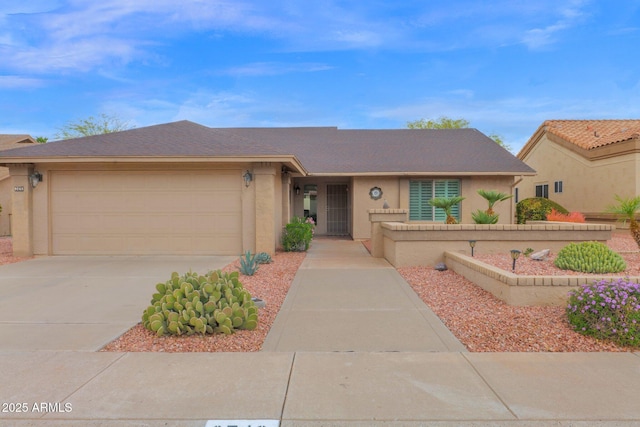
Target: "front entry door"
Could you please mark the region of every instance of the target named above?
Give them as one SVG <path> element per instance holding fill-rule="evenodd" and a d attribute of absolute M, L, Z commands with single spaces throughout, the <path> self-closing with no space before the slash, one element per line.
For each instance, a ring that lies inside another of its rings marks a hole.
<path fill-rule="evenodd" d="M 329 184 L 327 187 L 327 203 L 326 207 L 327 217 L 327 235 L 340 236 L 345 236 L 349 235 L 349 210 L 347 184 Z"/>

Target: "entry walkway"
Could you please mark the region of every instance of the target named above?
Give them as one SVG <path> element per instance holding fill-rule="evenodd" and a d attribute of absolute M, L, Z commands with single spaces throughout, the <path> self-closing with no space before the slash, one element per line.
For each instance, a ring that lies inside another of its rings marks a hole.
<path fill-rule="evenodd" d="M 316 239 L 296 275 L 285 301 L 263 346 L 263 351 L 313 351 L 317 352 L 346 351 L 362 352 L 405 351 L 425 352 L 438 351 L 466 351 L 464 347 L 429 308 L 424 304 L 392 266 L 383 259 L 372 258 L 361 243 L 348 240 Z"/>

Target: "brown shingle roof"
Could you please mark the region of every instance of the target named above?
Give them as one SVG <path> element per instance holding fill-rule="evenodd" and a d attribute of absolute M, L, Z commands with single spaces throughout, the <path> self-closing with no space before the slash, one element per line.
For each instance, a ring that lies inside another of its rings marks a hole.
<path fill-rule="evenodd" d="M 305 169 L 312 174 L 364 174 L 387 173 L 461 173 L 532 174 L 534 171 L 483 134 L 474 129 L 437 130 L 430 129 L 422 130 L 399 129 L 395 130 L 340 130 L 334 127 L 284 128 L 210 128 L 187 121 L 181 121 L 120 132 L 49 143 L 40 146 L 0 153 L 0 160 L 26 158 L 34 159 L 98 157 L 204 157 L 295 156 Z"/>
<path fill-rule="evenodd" d="M 260 140 L 293 153 L 310 172 L 319 174 L 378 173 L 417 173 L 421 172 L 442 173 L 533 173 L 533 170 L 498 145 L 492 140 L 475 129 L 450 129 L 444 130 L 426 129 L 362 130 L 342 130 L 334 128 L 236 128 L 226 130 L 233 134 Z"/>
<path fill-rule="evenodd" d="M 584 149 L 588 150 L 640 137 L 640 120 L 547 120 L 542 124 L 546 131 L 559 137 Z"/>

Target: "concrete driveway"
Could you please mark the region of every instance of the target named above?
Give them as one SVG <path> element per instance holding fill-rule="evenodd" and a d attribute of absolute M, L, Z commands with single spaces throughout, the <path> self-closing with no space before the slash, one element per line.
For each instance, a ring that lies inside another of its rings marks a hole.
<path fill-rule="evenodd" d="M 156 284 L 168 280 L 173 270 L 182 273 L 190 270 L 202 273 L 223 267 L 236 259 L 235 257 L 189 256 L 126 256 L 121 257 L 105 256 L 66 256 L 41 258 L 0 266 L 0 350 L 5 351 L 61 350 L 95 351 L 123 333 L 141 320 L 142 311 L 148 306 Z"/>

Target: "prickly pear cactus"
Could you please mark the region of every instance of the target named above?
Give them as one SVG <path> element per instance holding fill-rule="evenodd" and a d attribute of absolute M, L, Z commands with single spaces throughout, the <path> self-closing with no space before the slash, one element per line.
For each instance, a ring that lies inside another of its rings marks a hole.
<path fill-rule="evenodd" d="M 251 298 L 238 279 L 238 272 L 224 273 L 218 270 L 203 276 L 191 271 L 183 275 L 173 272 L 170 280 L 156 285 L 157 292 L 153 294 L 150 306 L 143 312 L 142 319 L 144 327 L 154 332 L 159 336 L 168 335 L 186 335 L 214 333 L 232 334 L 236 329 L 254 330 L 258 323 L 258 310 Z"/>
<path fill-rule="evenodd" d="M 627 267 L 623 258 L 618 254 L 603 244 L 598 242 L 583 242 L 578 244 L 572 243 L 566 246 L 560 250 L 554 262 L 557 267 L 564 270 L 569 270 L 587 273 L 615 273 L 624 271 Z"/>

